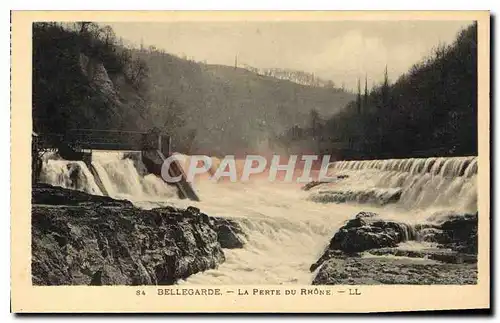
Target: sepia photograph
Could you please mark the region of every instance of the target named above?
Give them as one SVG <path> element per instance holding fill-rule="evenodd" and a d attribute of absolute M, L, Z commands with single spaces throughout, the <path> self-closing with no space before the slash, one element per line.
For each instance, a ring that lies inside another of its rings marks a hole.
<path fill-rule="evenodd" d="M 304 13 L 306 19 L 252 15 L 222 19 L 177 19 L 124 19 L 119 15 L 85 15 L 47 16 L 29 21 L 30 50 L 25 53 L 30 78 L 24 80 L 23 117 L 32 119 L 21 129 L 24 147 L 31 146 L 31 169 L 21 170 L 27 178 L 25 230 L 27 284 L 33 287 L 128 286 L 135 297 L 196 297 L 268 297 L 262 301 L 271 302 L 276 297 L 360 297 L 369 286 L 468 286 L 489 285 L 489 106 L 487 89 L 489 78 L 489 24 L 488 11 L 461 15 L 445 14 L 432 16 L 374 15 L 324 16 Z M 197 18 L 211 16 L 207 11 Z"/>

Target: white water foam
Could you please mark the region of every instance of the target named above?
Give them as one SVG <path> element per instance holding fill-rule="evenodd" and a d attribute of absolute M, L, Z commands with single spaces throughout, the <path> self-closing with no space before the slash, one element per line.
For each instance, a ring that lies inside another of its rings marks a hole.
<path fill-rule="evenodd" d="M 419 213 L 423 210 L 432 209 L 471 213 L 477 212 L 477 157 L 455 157 L 453 158 L 428 158 L 377 160 L 371 161 L 345 161 L 332 163 L 330 167 L 330 173 L 334 175 L 347 175 L 345 179 L 332 184 L 325 184 L 312 191 L 323 193 L 327 192 L 350 193 L 349 197 L 355 202 L 360 202 L 368 191 L 380 199 L 400 191 L 400 197 L 395 205 L 401 210 L 410 210 L 414 213 Z"/>
<path fill-rule="evenodd" d="M 226 260 L 219 268 L 191 276 L 185 281 L 179 283 L 209 284 L 309 284 L 312 278 L 309 268 L 318 258 L 331 237 L 342 224 L 360 210 L 356 206 L 344 205 L 337 207 L 315 203 L 306 200 L 308 193 L 300 190 L 296 185 L 274 184 L 263 180 L 259 182 L 245 183 L 229 183 L 217 184 L 209 182 L 199 183 L 201 202 L 196 205 L 208 214 L 236 219 L 248 236 L 244 249 L 225 250 Z"/>
<path fill-rule="evenodd" d="M 127 199 L 137 204 L 144 204 L 158 202 L 163 202 L 170 199 L 174 199 L 177 195 L 176 189 L 168 185 L 160 178 L 151 174 L 144 176 L 140 176 L 132 159 L 124 158 L 124 153 L 120 152 L 93 151 L 92 156 L 92 164 L 109 196 L 119 199 Z M 82 191 L 92 194 L 103 195 L 87 165 L 82 161 L 75 161 L 55 160 L 48 157 L 43 162 L 41 177 L 41 182 Z"/>
<path fill-rule="evenodd" d="M 43 161 L 43 166 L 40 178 L 40 182 L 71 189 L 77 190 L 96 195 L 102 195 L 101 191 L 97 185 L 91 173 L 83 161 L 71 161 L 52 159 Z"/>

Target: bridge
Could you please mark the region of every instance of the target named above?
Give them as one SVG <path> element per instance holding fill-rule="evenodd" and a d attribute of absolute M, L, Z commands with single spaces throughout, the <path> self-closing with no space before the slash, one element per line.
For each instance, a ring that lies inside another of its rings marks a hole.
<path fill-rule="evenodd" d="M 92 150 L 136 151 L 141 153 L 141 158 L 148 171 L 162 178 L 161 171 L 163 163 L 171 154 L 171 141 L 170 137 L 162 134 L 158 131 L 141 132 L 112 130 L 80 129 L 75 129 L 62 133 L 33 133 L 32 140 L 32 162 L 33 174 L 32 179 L 35 183 L 38 180 L 41 168 L 40 152 L 51 150 L 57 151 L 62 158 L 68 160 L 79 160 L 84 161 L 94 177 L 103 194 L 108 195 L 108 194 L 97 172 L 92 164 Z M 175 184 L 177 187 L 179 197 L 199 201 L 199 199 L 189 182 L 187 182 L 185 172 L 176 160 L 170 165 L 169 173 L 172 177 L 181 175 L 181 180 Z"/>

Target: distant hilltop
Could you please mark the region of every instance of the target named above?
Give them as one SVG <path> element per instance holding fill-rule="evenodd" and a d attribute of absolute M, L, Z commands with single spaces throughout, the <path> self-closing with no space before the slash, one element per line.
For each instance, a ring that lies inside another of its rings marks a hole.
<path fill-rule="evenodd" d="M 308 86 L 328 88 L 335 89 L 337 85 L 331 80 L 326 80 L 316 76 L 312 73 L 290 69 L 276 68 L 257 68 L 244 64 L 243 63 L 240 67 L 248 70 L 257 74 L 272 77 L 283 80 L 288 80 L 295 83 Z"/>

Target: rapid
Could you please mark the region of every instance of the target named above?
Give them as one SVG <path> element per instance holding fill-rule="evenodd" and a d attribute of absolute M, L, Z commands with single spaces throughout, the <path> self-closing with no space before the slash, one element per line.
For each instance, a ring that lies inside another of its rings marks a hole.
<path fill-rule="evenodd" d="M 200 198 L 200 202 L 178 199 L 175 187 L 167 185 L 163 180 L 151 174 L 145 175 L 137 161 L 123 153 L 111 152 L 94 152 L 90 169 L 85 163 L 78 161 L 67 161 L 48 156 L 44 158 L 41 178 L 41 182 L 98 195 L 106 194 L 100 189 L 95 177 L 96 172 L 109 197 L 128 199 L 140 208 L 150 208 L 168 205 L 180 207 L 195 206 L 208 215 L 235 219 L 242 227 L 246 234 L 245 245 L 242 249 L 225 249 L 226 261 L 217 268 L 193 275 L 178 284 L 310 284 L 314 275 L 309 270 L 310 265 L 316 261 L 335 232 L 343 223 L 361 211 L 377 212 L 382 217 L 394 219 L 411 224 L 434 220 L 442 214 L 451 213 L 477 213 L 477 157 L 399 159 L 362 161 L 342 161 L 331 163 L 329 172 L 340 179 L 313 188 L 309 191 L 302 190 L 298 184 L 272 183 L 263 178 L 245 183 L 217 182 L 199 180 L 194 183 L 194 187 Z"/>

